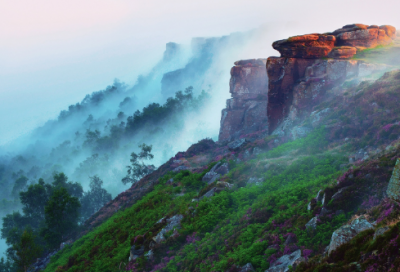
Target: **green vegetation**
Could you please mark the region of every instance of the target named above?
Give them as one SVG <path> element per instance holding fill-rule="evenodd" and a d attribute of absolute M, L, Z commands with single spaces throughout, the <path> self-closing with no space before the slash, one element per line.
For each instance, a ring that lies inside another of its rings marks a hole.
<path fill-rule="evenodd" d="M 305 145 L 313 144 L 313 147 L 301 149 L 302 155 L 288 162 L 282 156 L 281 165 L 277 164 L 266 171 L 259 167 L 260 159 L 237 164 L 225 178 L 236 186 L 237 190 L 226 190 L 210 198 L 204 198 L 197 203 L 191 200 L 199 196 L 208 186 L 201 180 L 203 176 L 212 166 L 200 174 L 187 171 L 176 173 L 170 173 L 159 179 L 153 190 L 132 206 L 115 214 L 101 225 L 58 253 L 45 271 L 114 271 L 127 265 L 130 247 L 144 245 L 147 252 L 152 238 L 163 227 L 155 223 L 163 217 L 169 217 L 179 214 L 185 215 L 177 236 L 167 233 L 168 238 L 164 243 L 153 246 L 154 259 L 150 261 L 141 256 L 134 265 L 127 266 L 134 271 L 160 270 L 171 271 L 226 271 L 234 264 L 243 265 L 250 261 L 258 271 L 264 271 L 277 256 L 277 250 L 286 250 L 281 247 L 287 233 L 295 233 L 299 239 L 298 245 L 313 250 L 318 250 L 328 244 L 332 230 L 348 219 L 345 215 L 334 217 L 329 224 L 321 224 L 316 230 L 314 236 L 310 236 L 304 225 L 314 216 L 307 209 L 308 200 L 315 196 L 318 190 L 327 186 L 341 173 L 338 166 L 346 160 L 342 156 L 323 151 L 324 142 L 323 138 L 324 130 L 320 129 L 304 138 L 282 145 L 277 151 L 273 150 L 259 156 L 262 158 L 276 157 Z M 260 185 L 242 187 L 238 185 L 241 176 L 248 176 L 250 172 L 263 178 L 264 182 Z M 316 148 L 316 140 L 320 143 Z M 173 178 L 173 183 L 167 182 Z"/>

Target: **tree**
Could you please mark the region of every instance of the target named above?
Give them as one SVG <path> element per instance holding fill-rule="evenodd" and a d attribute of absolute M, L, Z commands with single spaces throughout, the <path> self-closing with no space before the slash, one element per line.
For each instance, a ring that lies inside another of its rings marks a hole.
<path fill-rule="evenodd" d="M 50 196 L 52 189 L 50 184 L 45 184 L 43 179 L 39 179 L 38 183 L 29 186 L 26 192 L 20 192 L 20 200 L 23 207 L 22 209 L 26 217 L 30 218 L 30 223 L 32 227 L 36 229 L 39 228 L 40 223 L 44 221 L 45 217 L 45 206 Z"/>
<path fill-rule="evenodd" d="M 143 144 L 138 146 L 141 148 L 141 152 L 138 155 L 134 152 L 131 153 L 131 157 L 130 161 L 132 165 L 133 166 L 127 166 L 128 170 L 127 171 L 127 176 L 122 179 L 122 182 L 125 184 L 129 183 L 134 183 L 138 181 L 143 177 L 151 173 L 155 170 L 155 166 L 153 165 L 145 165 L 142 160 L 150 160 L 154 158 L 154 155 L 151 154 L 152 146 L 152 145 L 149 146 L 143 143 Z"/>
<path fill-rule="evenodd" d="M 61 172 L 62 173 L 56 173 L 53 175 L 53 179 L 54 179 L 52 184 L 54 188 L 54 189 L 61 188 L 65 188 L 71 196 L 78 198 L 81 198 L 83 194 L 83 189 L 81 185 L 79 183 L 75 182 L 68 182 L 68 178 L 65 174 Z"/>
<path fill-rule="evenodd" d="M 11 272 L 13 271 L 11 262 L 9 260 L 5 261 L 3 256 L 0 260 L 0 272 Z"/>
<path fill-rule="evenodd" d="M 111 194 L 106 191 L 106 190 L 102 188 L 103 181 L 99 177 L 95 175 L 96 176 L 90 177 L 90 191 L 86 192 L 83 196 L 81 200 L 81 210 L 80 214 L 82 219 L 80 220 L 84 221 L 88 218 L 95 213 L 108 202 L 112 200 Z"/>
<path fill-rule="evenodd" d="M 15 255 L 13 260 L 17 268 L 17 271 L 21 271 L 26 272 L 31 268 L 36 258 L 40 256 L 42 252 L 42 248 L 35 243 L 35 237 L 30 229 L 26 228 L 22 234 L 19 242 L 13 245 L 13 249 L 15 250 Z"/>
<path fill-rule="evenodd" d="M 18 193 L 27 185 L 28 178 L 24 176 L 20 176 L 15 182 L 12 191 L 12 195 L 16 198 L 18 197 Z"/>
<path fill-rule="evenodd" d="M 41 234 L 51 248 L 58 248 L 61 242 L 66 238 L 65 236 L 75 230 L 78 224 L 79 212 L 80 204 L 78 198 L 71 196 L 68 192 L 66 188 L 58 187 L 52 194 L 45 207 L 45 227 L 42 229 Z"/>

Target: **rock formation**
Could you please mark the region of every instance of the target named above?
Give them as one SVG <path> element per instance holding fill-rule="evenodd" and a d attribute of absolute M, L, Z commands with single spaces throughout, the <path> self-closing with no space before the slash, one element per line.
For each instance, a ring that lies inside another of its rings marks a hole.
<path fill-rule="evenodd" d="M 267 115 L 268 89 L 268 81 L 267 74 L 265 69 L 266 59 L 252 59 L 235 62 L 235 66 L 231 68 L 230 91 L 232 98 L 227 100 L 226 107 L 222 112 L 221 125 L 219 137 L 220 140 L 231 140 L 238 139 L 241 134 L 247 134 L 267 128 Z"/>
<path fill-rule="evenodd" d="M 231 71 L 230 91 L 232 98 L 227 101 L 227 106 L 222 112 L 219 141 L 232 141 L 249 134 L 261 131 L 265 133 L 271 133 L 286 120 L 286 124 L 291 124 L 303 114 L 309 114 L 313 106 L 317 105 L 323 98 L 326 91 L 351 78 L 368 75 L 372 72 L 383 68 L 382 66 L 364 63 L 363 61 L 349 59 L 359 52 L 368 48 L 373 48 L 379 45 L 389 45 L 396 36 L 396 29 L 391 26 L 370 26 L 359 24 L 351 24 L 327 34 L 312 34 L 297 36 L 274 42 L 272 47 L 281 53 L 281 57 L 269 57 L 265 62 L 265 59 L 237 61 Z M 266 61 L 266 72 L 264 65 Z"/>

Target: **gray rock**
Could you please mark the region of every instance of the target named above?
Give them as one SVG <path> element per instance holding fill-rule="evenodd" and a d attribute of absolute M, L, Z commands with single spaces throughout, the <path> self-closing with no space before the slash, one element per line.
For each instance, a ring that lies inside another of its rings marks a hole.
<path fill-rule="evenodd" d="M 390 198 L 396 201 L 400 201 L 400 159 L 397 159 L 397 161 L 392 173 L 392 175 L 387 188 L 386 192 L 389 198 Z"/>
<path fill-rule="evenodd" d="M 189 168 L 183 165 L 181 166 L 179 166 L 173 169 L 172 171 L 175 172 L 179 172 L 185 170 L 187 170 Z"/>
<path fill-rule="evenodd" d="M 251 263 L 247 263 L 247 264 L 242 267 L 241 266 L 240 272 L 255 272 L 254 268 Z"/>
<path fill-rule="evenodd" d="M 263 179 L 262 178 L 250 177 L 248 181 L 247 180 L 247 184 L 251 184 L 260 185 L 258 184 L 262 183 Z"/>
<path fill-rule="evenodd" d="M 306 136 L 311 132 L 311 128 L 296 126 L 291 129 L 291 132 L 293 140 L 294 140 L 305 137 Z"/>
<path fill-rule="evenodd" d="M 323 190 L 319 190 L 316 197 L 315 198 L 316 201 L 318 202 L 322 201 L 322 200 L 324 196 L 323 193 L 322 195 Z"/>
<path fill-rule="evenodd" d="M 233 151 L 237 151 L 238 150 L 242 147 L 247 143 L 247 140 L 243 138 L 241 139 L 240 139 L 230 142 L 228 145 L 229 150 Z"/>
<path fill-rule="evenodd" d="M 349 187 L 350 186 L 345 186 L 347 187 L 344 187 L 338 190 L 338 192 L 337 192 L 333 195 L 331 199 L 334 200 L 340 199 L 343 195 L 343 194 Z"/>
<path fill-rule="evenodd" d="M 216 187 L 215 187 L 211 189 L 207 192 L 207 193 L 200 197 L 199 200 L 201 200 L 201 199 L 214 196 L 217 191 L 218 191 Z"/>
<path fill-rule="evenodd" d="M 321 209 L 320 216 L 324 216 L 332 212 L 324 207 Z"/>
<path fill-rule="evenodd" d="M 353 238 L 359 233 L 365 230 L 369 229 L 373 229 L 373 226 L 365 219 L 366 218 L 362 216 L 352 221 L 350 225 L 345 225 L 341 227 L 333 232 L 329 246 L 328 254 L 330 255 L 332 251 L 336 249 L 341 245 L 348 242 Z"/>
<path fill-rule="evenodd" d="M 133 245 L 130 250 L 130 254 L 129 261 L 132 261 L 136 259 L 142 255 L 144 254 L 144 246 L 142 246 L 139 248 L 138 248 L 134 245 Z"/>
<path fill-rule="evenodd" d="M 326 195 L 324 192 L 321 202 L 323 206 L 324 204 L 325 206 Z"/>
<path fill-rule="evenodd" d="M 153 260 L 154 256 L 154 254 L 152 250 L 149 250 L 144 256 L 149 260 Z"/>
<path fill-rule="evenodd" d="M 167 223 L 167 226 L 162 229 L 153 239 L 156 243 L 160 243 L 164 241 L 165 241 L 165 234 L 175 228 L 180 228 L 180 223 L 183 218 L 183 215 L 176 215 L 168 219 L 166 219 Z"/>
<path fill-rule="evenodd" d="M 287 239 L 285 240 L 284 245 L 288 245 L 296 243 L 297 239 L 296 239 L 295 235 L 288 235 Z"/>
<path fill-rule="evenodd" d="M 374 241 L 376 238 L 377 237 L 384 234 L 388 229 L 389 231 L 389 227 L 387 226 L 379 228 L 375 231 L 373 239 Z"/>
<path fill-rule="evenodd" d="M 317 217 L 313 217 L 305 226 L 306 226 L 306 230 L 307 229 L 315 230 L 317 226 L 318 217 L 317 219 Z"/>
<path fill-rule="evenodd" d="M 224 175 L 228 174 L 229 172 L 229 167 L 228 163 L 225 163 L 223 164 L 215 170 L 215 172 L 223 176 Z"/>
<path fill-rule="evenodd" d="M 300 249 L 290 254 L 286 255 L 285 255 L 281 257 L 272 264 L 269 269 L 268 269 L 264 272 L 285 272 L 289 271 L 289 266 L 292 266 L 294 270 L 295 269 L 299 263 L 303 262 L 305 260 L 304 259 L 301 255 L 301 251 Z"/>
<path fill-rule="evenodd" d="M 311 211 L 311 202 L 309 202 L 307 206 L 307 210 L 310 211 Z"/>
<path fill-rule="evenodd" d="M 28 272 L 38 272 L 44 270 L 49 263 L 52 256 L 53 256 L 59 251 L 55 251 L 46 255 L 46 256 L 42 258 L 38 258 L 36 262 L 33 264 L 31 269 L 28 269 Z"/>
<path fill-rule="evenodd" d="M 262 153 L 262 149 L 258 147 L 254 147 L 253 152 L 254 155 L 258 155 Z"/>

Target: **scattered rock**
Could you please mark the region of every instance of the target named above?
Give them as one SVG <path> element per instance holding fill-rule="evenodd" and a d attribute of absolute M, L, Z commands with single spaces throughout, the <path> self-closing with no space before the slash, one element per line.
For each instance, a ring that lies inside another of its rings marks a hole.
<path fill-rule="evenodd" d="M 315 230 L 317 226 L 317 224 L 318 218 L 316 217 L 314 217 L 305 225 L 307 229 Z"/>
<path fill-rule="evenodd" d="M 239 139 L 229 143 L 228 146 L 229 150 L 233 151 L 237 151 L 238 150 L 242 147 L 247 143 L 247 140 L 244 138 L 240 139 Z"/>
<path fill-rule="evenodd" d="M 291 234 L 290 233 L 284 243 L 284 245 L 288 245 L 293 244 L 297 242 L 296 236 Z"/>
<path fill-rule="evenodd" d="M 323 190 L 319 190 L 316 197 L 315 196 L 315 200 L 318 202 L 321 202 L 323 200 L 324 196 L 322 193 L 323 193 Z"/>
<path fill-rule="evenodd" d="M 149 260 L 153 260 L 154 256 L 154 254 L 152 250 L 149 250 L 144 256 Z"/>
<path fill-rule="evenodd" d="M 387 193 L 388 197 L 396 201 L 400 201 L 400 159 L 397 159 L 397 161 L 392 173 L 391 179 L 390 179 L 386 193 Z"/>
<path fill-rule="evenodd" d="M 38 258 L 36 262 L 32 265 L 32 268 L 27 271 L 31 272 L 38 272 L 44 270 L 50 261 L 51 257 L 55 255 L 58 251 L 55 251 L 48 254 L 44 257 L 42 258 Z"/>
<path fill-rule="evenodd" d="M 368 222 L 365 218 L 365 217 L 362 216 L 352 221 L 350 225 L 345 225 L 341 227 L 333 232 L 329 246 L 328 254 L 330 255 L 332 251 L 336 249 L 341 245 L 349 241 L 353 238 L 359 233 L 365 230 L 369 229 L 373 229 L 373 228 L 372 224 Z"/>
<path fill-rule="evenodd" d="M 240 272 L 255 272 L 254 268 L 251 263 L 247 263 L 247 264 L 242 267 L 241 266 Z"/>
<path fill-rule="evenodd" d="M 272 264 L 269 269 L 268 269 L 264 272 L 285 272 L 289 271 L 289 266 L 292 266 L 293 270 L 295 270 L 298 264 L 305 261 L 305 260 L 301 255 L 301 251 L 300 249 L 290 254 L 286 255 L 285 255 L 281 257 Z"/>
<path fill-rule="evenodd" d="M 375 240 L 377 236 L 383 235 L 388 229 L 389 231 L 389 227 L 387 226 L 379 228 L 375 231 L 374 235 L 373 240 Z"/>
<path fill-rule="evenodd" d="M 167 225 L 167 226 L 162 229 L 153 239 L 156 243 L 160 243 L 164 241 L 165 241 L 165 234 L 175 228 L 180 228 L 180 223 L 183 218 L 183 215 L 176 215 L 168 219 L 166 219 Z"/>
<path fill-rule="evenodd" d="M 189 168 L 183 165 L 179 166 L 173 169 L 172 171 L 175 172 L 179 172 L 184 170 L 188 170 Z"/>
<path fill-rule="evenodd" d="M 132 261 L 136 259 L 142 255 L 144 254 L 144 246 L 142 246 L 139 248 L 135 245 L 133 245 L 130 250 L 130 254 L 129 261 Z"/>
<path fill-rule="evenodd" d="M 250 177 L 247 182 L 247 184 L 251 184 L 260 185 L 258 184 L 262 183 L 263 179 L 262 178 Z"/>

